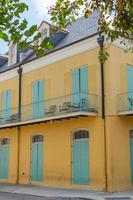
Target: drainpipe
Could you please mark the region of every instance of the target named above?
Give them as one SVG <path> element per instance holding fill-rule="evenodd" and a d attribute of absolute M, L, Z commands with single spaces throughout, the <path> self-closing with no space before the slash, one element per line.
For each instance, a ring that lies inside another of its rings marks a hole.
<path fill-rule="evenodd" d="M 18 148 L 17 161 L 17 177 L 16 184 L 19 184 L 19 170 L 20 156 L 20 131 L 21 131 L 19 126 L 17 127 L 18 135 L 18 146 L 17 150 Z"/>
<path fill-rule="evenodd" d="M 104 121 L 105 117 L 105 96 L 104 81 L 104 65 L 102 61 L 100 61 L 101 71 L 101 95 L 102 109 L 102 118 Z M 99 35 L 99 39 L 98 37 L 97 41 L 100 47 L 100 50 L 103 50 L 104 44 L 104 36 Z"/>
<path fill-rule="evenodd" d="M 21 120 L 21 101 L 22 87 L 22 70 L 21 65 L 20 65 L 18 70 L 17 70 L 19 77 L 19 84 L 18 99 L 18 119 L 20 123 Z M 17 166 L 17 184 L 19 184 L 19 170 L 20 156 L 20 132 L 21 130 L 19 126 L 18 125 L 17 131 L 18 129 L 18 151 Z"/>
<path fill-rule="evenodd" d="M 19 123 L 21 120 L 21 98 L 22 94 L 21 96 L 22 91 L 21 93 L 22 89 L 22 70 L 21 65 L 20 63 L 18 70 L 17 70 L 19 78 L 19 84 L 18 99 L 18 117 Z M 17 44 L 17 63 L 21 62 L 20 61 L 20 54 L 19 47 Z"/>
<path fill-rule="evenodd" d="M 17 71 L 18 73 L 19 82 L 18 85 L 19 83 L 18 96 L 18 120 L 20 123 L 21 119 L 21 101 L 22 97 L 21 99 L 22 93 L 22 69 L 20 64 L 19 67 Z M 17 161 L 17 178 L 16 183 L 19 184 L 19 171 L 20 155 L 20 137 L 21 129 L 18 125 L 17 129 L 18 131 L 17 130 L 18 134 L 18 152 L 17 156 L 18 154 Z M 20 56 L 19 49 L 17 46 L 17 62 L 20 62 Z"/>
<path fill-rule="evenodd" d="M 17 95 L 19 95 L 18 99 L 19 97 L 18 102 L 18 118 L 20 123 L 21 119 L 21 101 L 22 97 L 21 99 L 22 95 L 22 69 L 20 65 L 18 70 L 17 70 L 19 77 L 19 94 Z"/>
<path fill-rule="evenodd" d="M 106 128 L 106 123 L 105 108 L 105 84 L 104 69 L 104 64 L 101 60 L 100 62 L 101 72 L 101 97 L 102 115 L 104 130 L 104 152 L 105 168 L 105 191 L 109 190 L 108 189 L 108 182 L 107 167 L 107 146 L 106 141 L 107 143 Z M 99 38 L 97 40 L 98 43 L 101 51 L 103 50 L 104 46 L 104 36 L 100 34 L 99 33 Z"/>

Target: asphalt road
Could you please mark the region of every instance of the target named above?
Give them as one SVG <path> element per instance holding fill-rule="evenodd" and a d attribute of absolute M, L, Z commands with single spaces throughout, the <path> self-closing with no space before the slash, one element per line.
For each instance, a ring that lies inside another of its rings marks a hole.
<path fill-rule="evenodd" d="M 51 198 L 45 197 L 33 196 L 29 195 L 17 194 L 6 193 L 0 192 L 0 200 L 90 200 L 92 199 L 80 198 Z"/>

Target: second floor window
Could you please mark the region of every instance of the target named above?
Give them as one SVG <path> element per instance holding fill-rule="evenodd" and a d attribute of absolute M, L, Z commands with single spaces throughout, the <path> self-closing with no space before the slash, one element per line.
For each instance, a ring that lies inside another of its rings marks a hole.
<path fill-rule="evenodd" d="M 133 66 L 127 65 L 127 84 L 128 96 L 127 94 L 128 98 L 128 106 L 129 110 L 133 110 Z"/>
<path fill-rule="evenodd" d="M 32 87 L 32 117 L 35 118 L 43 117 L 44 115 L 44 97 L 45 85 L 44 80 L 41 80 L 33 82 Z"/>
<path fill-rule="evenodd" d="M 72 93 L 88 93 L 88 67 L 84 66 L 86 67 L 77 68 L 73 69 L 72 72 Z"/>
<path fill-rule="evenodd" d="M 11 115 L 11 91 L 9 90 L 5 91 L 2 93 L 2 117 L 3 121 L 5 121 L 9 119 Z"/>
<path fill-rule="evenodd" d="M 73 69 L 71 73 L 71 85 L 72 101 L 75 106 L 76 106 L 76 105 L 86 109 L 88 106 L 88 72 L 89 74 L 88 69 L 88 68 L 86 65 L 85 67 L 77 68 Z"/>

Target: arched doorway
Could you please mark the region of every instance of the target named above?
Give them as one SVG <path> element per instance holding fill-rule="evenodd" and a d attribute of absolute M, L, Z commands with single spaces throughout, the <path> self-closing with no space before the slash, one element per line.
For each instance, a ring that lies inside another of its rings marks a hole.
<path fill-rule="evenodd" d="M 44 147 L 43 142 L 44 144 L 44 139 L 43 135 L 36 135 L 32 137 L 32 141 L 31 154 L 31 181 L 34 182 L 41 182 L 43 181 L 44 173 Z"/>
<path fill-rule="evenodd" d="M 4 138 L 1 140 L 0 153 L 0 179 L 8 179 L 9 169 L 9 140 L 8 138 Z"/>
<path fill-rule="evenodd" d="M 72 160 L 72 182 L 73 184 L 82 185 L 88 185 L 89 183 L 89 132 L 86 130 L 78 130 L 73 133 L 73 137 Z"/>

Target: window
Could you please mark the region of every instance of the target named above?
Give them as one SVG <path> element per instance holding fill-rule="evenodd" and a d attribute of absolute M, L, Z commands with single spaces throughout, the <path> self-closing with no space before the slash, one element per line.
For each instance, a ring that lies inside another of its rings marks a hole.
<path fill-rule="evenodd" d="M 43 136 L 41 135 L 35 135 L 37 136 L 33 136 L 32 139 L 32 143 L 36 143 L 43 142 Z"/>
<path fill-rule="evenodd" d="M 44 95 L 45 85 L 43 80 L 39 80 L 41 81 L 35 81 L 32 86 L 32 117 L 35 118 L 44 117 Z"/>
<path fill-rule="evenodd" d="M 1 145 L 9 145 L 9 139 L 8 138 L 4 138 L 3 140 L 2 138 Z"/>
<path fill-rule="evenodd" d="M 72 70 L 72 91 L 73 95 L 75 93 L 88 93 L 88 67 L 83 67 L 79 68 L 76 68 Z"/>
<path fill-rule="evenodd" d="M 80 67 L 82 68 L 77 68 L 72 70 L 72 76 L 71 80 L 72 80 L 71 86 L 72 86 L 71 90 L 72 96 L 72 102 L 73 106 L 78 107 L 79 107 L 80 110 L 82 110 L 86 111 L 88 109 L 89 103 L 88 105 L 89 100 L 88 89 L 89 88 L 88 85 L 88 67 Z"/>
<path fill-rule="evenodd" d="M 73 138 L 74 140 L 79 139 L 85 139 L 89 138 L 89 134 L 87 130 L 80 130 L 73 133 Z"/>
<path fill-rule="evenodd" d="M 9 119 L 11 115 L 11 98 L 12 94 L 10 90 L 6 90 L 8 91 L 4 91 L 2 94 L 2 115 L 3 121 L 5 121 Z"/>
<path fill-rule="evenodd" d="M 129 133 L 129 138 L 132 139 L 133 139 L 133 130 L 130 130 Z"/>

